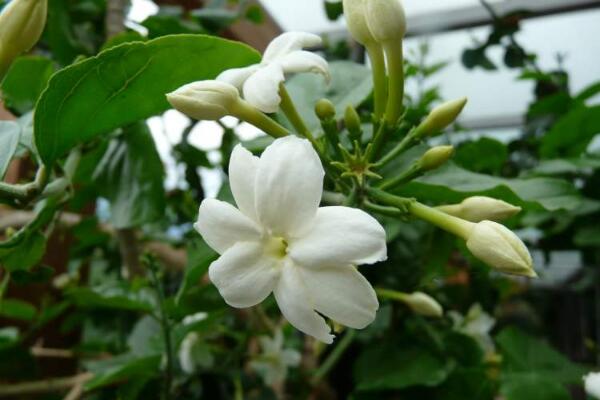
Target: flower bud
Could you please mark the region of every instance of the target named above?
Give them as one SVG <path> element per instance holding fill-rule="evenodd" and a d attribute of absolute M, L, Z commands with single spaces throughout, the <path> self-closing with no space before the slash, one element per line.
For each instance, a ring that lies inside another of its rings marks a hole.
<path fill-rule="evenodd" d="M 428 171 L 433 170 L 438 168 L 444 164 L 453 156 L 454 152 L 454 147 L 450 145 L 444 146 L 437 146 L 430 149 L 423 155 L 419 162 L 419 165 L 422 171 Z"/>
<path fill-rule="evenodd" d="M 404 294 L 402 297 L 402 301 L 413 310 L 417 314 L 429 317 L 442 317 L 443 313 L 443 310 L 440 304 L 433 298 L 427 294 L 422 292 L 415 292 L 411 294 Z"/>
<path fill-rule="evenodd" d="M 40 38 L 45 26 L 47 13 L 47 0 L 12 0 L 2 11 L 0 15 L 0 79 L 3 77 L 12 62 L 16 57 L 32 48 Z"/>
<path fill-rule="evenodd" d="M 349 132 L 352 139 L 358 140 L 361 138 L 362 134 L 361 120 L 356 110 L 352 105 L 348 105 L 345 111 L 344 119 L 345 125 Z"/>
<path fill-rule="evenodd" d="M 369 30 L 377 42 L 382 43 L 393 41 L 400 43 L 406 33 L 407 29 L 406 17 L 401 0 L 366 0 L 366 19 Z"/>
<path fill-rule="evenodd" d="M 315 106 L 315 112 L 318 118 L 322 121 L 330 120 L 334 118 L 336 113 L 335 107 L 331 101 L 327 99 L 320 99 Z"/>
<path fill-rule="evenodd" d="M 343 0 L 344 13 L 346 18 L 348 30 L 354 39 L 359 43 L 365 46 L 369 46 L 374 43 L 376 43 L 376 41 L 368 26 L 366 18 L 366 4 L 367 0 Z"/>
<path fill-rule="evenodd" d="M 436 208 L 448 214 L 473 222 L 479 222 L 485 220 L 495 221 L 498 222 L 509 218 L 520 212 L 521 208 L 500 200 L 483 196 L 475 196 L 464 199 L 460 204 L 447 205 Z"/>
<path fill-rule="evenodd" d="M 528 250 L 524 243 L 510 230 L 504 226 L 495 222 L 484 220 L 474 225 L 469 234 L 466 243 L 467 247 L 473 255 L 490 266 L 502 272 L 506 273 L 531 277 L 538 277 L 533 268 L 533 262 Z"/>
<path fill-rule="evenodd" d="M 183 113 L 197 120 L 217 120 L 231 114 L 231 110 L 240 99 L 238 90 L 233 86 L 224 82 L 212 80 L 199 81 L 184 85 L 171 93 L 167 94 L 167 99 L 172 106 Z"/>
<path fill-rule="evenodd" d="M 467 102 L 467 97 L 447 102 L 433 109 L 423 122 L 419 126 L 417 129 L 420 137 L 427 136 L 439 133 L 455 121 L 462 111 Z"/>

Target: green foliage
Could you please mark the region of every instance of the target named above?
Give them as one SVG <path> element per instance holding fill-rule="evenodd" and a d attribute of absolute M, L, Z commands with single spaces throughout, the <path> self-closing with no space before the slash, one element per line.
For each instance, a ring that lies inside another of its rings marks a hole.
<path fill-rule="evenodd" d="M 0 179 L 3 178 L 8 168 L 10 162 L 18 146 L 21 132 L 21 129 L 18 123 L 11 121 L 0 121 Z"/>
<path fill-rule="evenodd" d="M 74 146 L 90 141 L 111 131 L 157 114 L 170 108 L 164 95 L 189 82 L 213 78 L 224 69 L 243 66 L 258 61 L 258 53 L 243 45 L 217 38 L 199 35 L 175 35 L 144 42 L 128 43 L 108 49 L 96 56 L 75 64 L 60 71 L 53 76 L 39 101 L 35 115 L 35 140 L 40 156 L 45 164 L 50 165 Z"/>
<path fill-rule="evenodd" d="M 145 123 L 138 123 L 125 128 L 121 137 L 112 140 L 107 150 L 97 166 L 94 176 L 101 195 L 109 200 L 111 207 L 110 221 L 117 228 L 129 228 L 156 221 L 164 215 L 165 205 L 165 195 L 163 187 L 164 172 L 162 163 L 156 149 L 149 130 Z"/>
<path fill-rule="evenodd" d="M 18 58 L 13 64 L 2 82 L 1 88 L 2 92 L 2 98 L 6 107 L 19 115 L 23 114 L 33 109 L 40 95 L 46 86 L 55 69 L 51 60 L 43 57 L 32 56 Z"/>

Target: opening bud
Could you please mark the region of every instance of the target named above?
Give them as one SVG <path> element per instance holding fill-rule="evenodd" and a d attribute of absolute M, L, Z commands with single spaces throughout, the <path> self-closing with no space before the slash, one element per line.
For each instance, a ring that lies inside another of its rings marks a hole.
<path fill-rule="evenodd" d="M 198 120 L 217 120 L 228 115 L 232 115 L 232 110 L 240 100 L 239 92 L 234 86 L 220 81 L 210 80 L 199 81 L 184 85 L 173 92 L 167 94 L 167 99 L 174 108 L 191 117 Z"/>
<path fill-rule="evenodd" d="M 4 75 L 15 58 L 21 54 L 31 49 L 39 39 L 44 29 L 47 15 L 47 0 L 13 0 L 4 8 L 0 14 L 0 80 Z"/>
<path fill-rule="evenodd" d="M 375 40 L 383 44 L 390 41 L 400 42 L 406 34 L 407 28 L 406 18 L 403 6 L 401 0 L 366 0 L 366 19 L 368 28 Z"/>
<path fill-rule="evenodd" d="M 455 121 L 462 111 L 467 102 L 467 98 L 465 97 L 459 99 L 447 102 L 433 109 L 427 117 L 419 126 L 417 130 L 420 137 L 433 135 L 442 131 Z"/>
<path fill-rule="evenodd" d="M 475 196 L 464 199 L 460 204 L 447 205 L 436 208 L 448 214 L 473 222 L 479 222 L 485 220 L 495 221 L 498 222 L 509 218 L 519 213 L 521 208 L 500 200 L 483 196 Z"/>
<path fill-rule="evenodd" d="M 403 294 L 402 301 L 413 310 L 417 314 L 429 317 L 434 317 L 439 318 L 443 316 L 443 309 L 441 305 L 433 298 L 427 294 L 422 292 L 415 292 L 411 294 Z"/>
<path fill-rule="evenodd" d="M 326 121 L 335 118 L 336 112 L 335 107 L 331 101 L 327 99 L 320 99 L 315 106 L 315 112 L 318 118 L 322 121 Z"/>
<path fill-rule="evenodd" d="M 422 171 L 428 171 L 433 170 L 438 168 L 444 164 L 453 156 L 454 152 L 454 147 L 450 145 L 446 145 L 444 146 L 437 146 L 430 149 L 423 155 L 419 162 L 419 165 Z"/>
<path fill-rule="evenodd" d="M 355 140 L 360 140 L 362 134 L 362 130 L 360 117 L 354 107 L 350 105 L 348 105 L 345 110 L 344 120 L 346 128 L 348 129 L 351 138 Z"/>
<path fill-rule="evenodd" d="M 517 235 L 504 226 L 492 221 L 484 220 L 474 225 L 467 238 L 466 245 L 473 255 L 490 266 L 500 271 L 505 273 L 530 277 L 538 277 L 533 267 L 532 259 L 527 248 Z"/>

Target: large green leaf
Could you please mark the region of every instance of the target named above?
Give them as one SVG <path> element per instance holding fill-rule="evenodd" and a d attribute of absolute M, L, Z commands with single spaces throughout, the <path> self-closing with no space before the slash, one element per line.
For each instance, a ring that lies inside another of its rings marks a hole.
<path fill-rule="evenodd" d="M 585 151 L 590 142 L 596 134 L 600 133 L 600 106 L 588 107 L 582 106 L 574 109 L 560 119 L 542 139 L 541 153 L 543 157 L 547 158 L 560 156 L 578 156 Z"/>
<path fill-rule="evenodd" d="M 0 180 L 3 179 L 10 162 L 17 148 L 20 138 L 21 128 L 19 124 L 13 121 L 0 121 Z"/>
<path fill-rule="evenodd" d="M 20 115 L 25 113 L 33 109 L 40 95 L 45 88 L 49 80 L 55 69 L 51 60 L 45 57 L 33 56 L 27 57 L 20 57 L 12 64 L 5 78 L 2 82 L 2 97 L 7 107 Z"/>
<path fill-rule="evenodd" d="M 82 308 L 91 308 L 112 309 L 150 312 L 155 309 L 156 303 L 155 297 L 151 291 L 147 289 L 142 289 L 135 291 L 124 284 L 107 283 L 101 286 L 91 287 L 80 287 L 68 289 L 65 293 L 76 305 Z"/>
<path fill-rule="evenodd" d="M 409 348 L 403 348 L 390 344 L 371 347 L 361 355 L 356 363 L 354 373 L 357 383 L 358 390 L 371 391 L 397 389 L 402 389 L 413 386 L 437 386 L 445 380 L 454 367 L 454 363 L 449 360 L 443 360 L 435 356 L 428 351 L 417 347 Z"/>
<path fill-rule="evenodd" d="M 94 377 L 86 383 L 85 389 L 90 390 L 114 384 L 118 382 L 125 382 L 135 378 L 146 377 L 151 377 L 158 374 L 161 360 L 161 355 L 155 355 L 139 357 L 133 354 L 124 354 L 109 359 L 90 362 L 86 364 L 90 372 L 94 373 Z"/>
<path fill-rule="evenodd" d="M 511 377 L 502 381 L 500 391 L 504 399 L 509 400 L 568 400 L 572 399 L 565 387 L 556 381 L 552 379 L 536 373 L 515 377 Z"/>
<path fill-rule="evenodd" d="M 429 200 L 441 203 L 451 203 L 458 202 L 467 197 L 475 195 L 485 195 L 501 199 L 522 207 L 532 209 L 545 209 L 550 211 L 561 210 L 575 210 L 582 204 L 584 200 L 573 185 L 568 181 L 550 178 L 514 179 L 503 178 L 470 172 L 451 163 L 436 171 L 403 187 L 398 192 L 405 195 L 412 196 L 424 200 Z"/>
<path fill-rule="evenodd" d="M 320 125 L 319 121 L 315 114 L 314 109 L 316 102 L 323 98 L 327 98 L 335 104 L 338 118 L 342 118 L 345 108 L 349 105 L 358 106 L 369 96 L 373 88 L 370 70 L 363 65 L 346 61 L 334 61 L 329 64 L 332 80 L 329 86 L 325 83 L 322 76 L 314 74 L 299 74 L 291 78 L 286 84 L 287 89 L 299 112 L 311 130 L 317 129 Z"/>
<path fill-rule="evenodd" d="M 126 43 L 109 49 L 96 56 L 75 64 L 60 71 L 53 76 L 38 103 L 35 115 L 35 140 L 41 159 L 47 164 L 51 164 L 77 144 L 86 142 L 115 129 L 163 112 L 169 108 L 165 95 L 182 85 L 196 80 L 213 79 L 223 70 L 258 62 L 261 58 L 256 51 L 240 43 L 203 35 L 172 35 L 145 42 Z"/>
<path fill-rule="evenodd" d="M 162 163 L 155 147 L 154 142 L 145 123 L 138 123 L 125 129 L 124 134 L 120 137 L 112 141 L 94 174 L 101 195 L 107 198 L 111 205 L 110 221 L 117 228 L 125 228 L 132 227 L 155 221 L 164 215 L 165 205 L 165 196 L 163 184 L 164 171 Z"/>

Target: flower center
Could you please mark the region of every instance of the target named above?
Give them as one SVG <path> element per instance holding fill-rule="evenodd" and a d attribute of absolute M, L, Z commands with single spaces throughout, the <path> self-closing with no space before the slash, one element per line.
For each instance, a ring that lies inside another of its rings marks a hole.
<path fill-rule="evenodd" d="M 288 244 L 283 237 L 274 237 L 272 236 L 266 239 L 265 248 L 266 253 L 280 259 L 284 258 L 287 254 L 287 250 Z"/>

